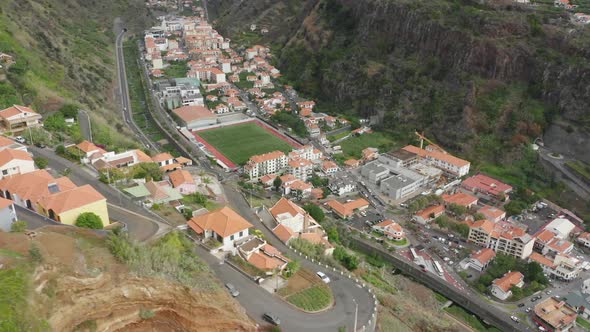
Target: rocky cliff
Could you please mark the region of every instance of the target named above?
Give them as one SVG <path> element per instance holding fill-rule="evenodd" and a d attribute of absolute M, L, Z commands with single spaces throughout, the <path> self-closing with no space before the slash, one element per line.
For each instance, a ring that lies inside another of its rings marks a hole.
<path fill-rule="evenodd" d="M 259 40 L 274 43 L 278 63 L 287 81 L 293 84 L 306 95 L 318 99 L 320 108 L 328 112 L 347 113 L 376 117 L 385 129 L 399 134 L 417 129 L 425 130 L 439 141 L 470 156 L 486 154 L 485 159 L 495 162 L 504 159 L 503 153 L 544 133 L 553 133 L 555 126 L 568 127 L 567 134 L 560 137 L 559 144 L 553 144 L 553 135 L 547 135 L 546 144 L 564 151 L 564 142 L 570 152 L 581 154 L 586 147 L 578 142 L 589 139 L 590 117 L 587 111 L 590 105 L 590 67 L 587 60 L 590 52 L 587 42 L 590 38 L 589 27 L 574 26 L 565 12 L 543 7 L 535 8 L 516 5 L 509 1 L 499 1 L 486 5 L 468 1 L 436 1 L 419 3 L 402 0 L 337 0 L 277 1 L 255 0 L 246 2 L 227 0 L 209 0 L 209 5 L 221 31 L 237 37 L 252 23 L 269 28 L 269 33 Z"/>

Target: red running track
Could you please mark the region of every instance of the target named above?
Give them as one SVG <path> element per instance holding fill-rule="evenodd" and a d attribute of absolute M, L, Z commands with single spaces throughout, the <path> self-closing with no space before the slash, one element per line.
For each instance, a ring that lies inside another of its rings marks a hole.
<path fill-rule="evenodd" d="M 220 160 L 229 167 L 231 168 L 235 168 L 237 166 L 221 153 L 196 133 L 193 133 L 194 137 L 200 142 L 205 145 L 206 149 L 213 154 L 216 158 Z"/>

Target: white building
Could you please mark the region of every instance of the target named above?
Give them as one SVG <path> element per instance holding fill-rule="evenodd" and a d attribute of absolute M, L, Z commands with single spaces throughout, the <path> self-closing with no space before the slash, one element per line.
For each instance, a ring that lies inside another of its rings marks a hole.
<path fill-rule="evenodd" d="M 567 219 L 562 217 L 558 217 L 546 225 L 544 229 L 548 230 L 554 233 L 558 238 L 563 239 L 567 239 L 571 233 L 575 229 L 575 225 Z"/>
<path fill-rule="evenodd" d="M 506 223 L 496 223 L 486 220 L 480 220 L 471 224 L 468 237 L 468 241 L 476 244 L 482 247 L 490 248 L 497 252 L 513 256 L 521 259 L 525 259 L 532 253 L 535 242 L 533 238 L 522 229 Z"/>
<path fill-rule="evenodd" d="M 492 296 L 493 295 L 501 300 L 505 300 L 512 296 L 511 288 L 514 287 L 522 288 L 524 284 L 524 276 L 519 272 L 513 271 L 507 273 L 500 278 L 494 280 L 491 289 Z"/>
<path fill-rule="evenodd" d="M 296 158 L 288 161 L 288 172 L 300 180 L 305 181 L 312 175 L 313 171 L 313 163 L 309 160 L 300 158 Z"/>
<path fill-rule="evenodd" d="M 426 150 L 421 148 L 410 145 L 403 148 L 403 149 L 409 152 L 417 155 L 430 162 L 434 166 L 443 170 L 449 173 L 459 177 L 467 175 L 469 172 L 470 166 L 470 162 L 453 156 L 447 153 L 437 151 L 429 146 L 426 147 Z"/>
<path fill-rule="evenodd" d="M 290 200 L 283 197 L 269 210 L 278 224 L 289 227 L 294 233 L 306 232 L 320 227 L 318 223 L 304 210 Z"/>
<path fill-rule="evenodd" d="M 27 152 L 20 150 L 5 149 L 0 151 L 0 179 L 5 178 L 3 177 L 32 172 L 35 170 L 35 166 L 34 162 L 32 158 Z"/>
<path fill-rule="evenodd" d="M 253 156 L 252 156 L 244 167 L 245 174 L 248 174 L 251 179 L 256 179 L 261 176 L 268 174 L 276 173 L 281 170 L 287 167 L 288 159 L 286 155 L 281 151 L 274 151 L 269 153 Z"/>
<path fill-rule="evenodd" d="M 213 239 L 218 242 L 218 246 L 213 248 L 210 247 L 211 251 L 229 251 L 235 254 L 236 252 L 235 242 L 241 240 L 249 235 L 249 228 L 254 226 L 251 224 L 229 207 L 226 207 L 198 216 L 191 218 L 187 224 L 197 235 L 202 236 L 204 240 Z"/>

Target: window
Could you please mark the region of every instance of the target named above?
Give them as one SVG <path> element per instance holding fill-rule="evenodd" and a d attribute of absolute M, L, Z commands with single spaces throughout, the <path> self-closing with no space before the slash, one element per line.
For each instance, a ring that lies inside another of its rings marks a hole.
<path fill-rule="evenodd" d="M 242 237 L 243 235 L 243 231 L 240 231 L 239 233 L 239 237 Z"/>
<path fill-rule="evenodd" d="M 234 238 L 234 235 L 231 235 L 230 237 L 230 241 L 231 239 L 233 242 Z"/>
<path fill-rule="evenodd" d="M 9 174 L 8 173 L 8 170 L 2 170 L 2 174 L 5 175 Z"/>

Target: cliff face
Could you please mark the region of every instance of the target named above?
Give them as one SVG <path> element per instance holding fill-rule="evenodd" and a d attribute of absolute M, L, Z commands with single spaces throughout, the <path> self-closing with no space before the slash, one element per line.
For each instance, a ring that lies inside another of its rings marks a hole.
<path fill-rule="evenodd" d="M 210 0 L 219 28 L 226 33 L 235 34 L 251 23 L 268 26 L 269 30 L 266 40 L 278 46 L 277 61 L 286 79 L 304 93 L 319 100 L 319 105 L 324 111 L 374 116 L 386 131 L 407 132 L 417 128 L 424 130 L 442 143 L 460 150 L 467 154 L 477 154 L 488 144 L 481 137 L 492 139 L 502 147 L 516 146 L 545 132 L 551 133 L 556 119 L 572 128 L 574 133 L 568 145 L 572 152 L 580 152 L 585 148 L 577 143 L 581 137 L 589 138 L 590 118 L 587 111 L 590 105 L 590 68 L 586 60 L 590 52 L 587 43 L 590 28 L 572 26 L 565 13 L 542 11 L 516 6 L 511 2 L 482 5 L 468 1 L 458 2 L 434 1 L 420 4 L 402 0 L 309 0 L 295 8 L 290 0 L 274 1 L 271 7 L 265 7 L 267 1 L 236 2 L 229 0 Z M 286 16 L 268 17 L 263 10 L 279 6 L 294 9 Z M 502 157 L 493 152 L 487 158 L 496 161 Z M 553 135 L 548 135 L 545 142 L 551 146 Z"/>

